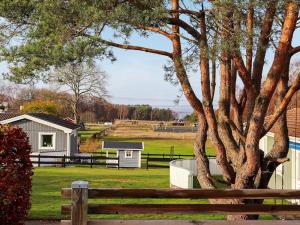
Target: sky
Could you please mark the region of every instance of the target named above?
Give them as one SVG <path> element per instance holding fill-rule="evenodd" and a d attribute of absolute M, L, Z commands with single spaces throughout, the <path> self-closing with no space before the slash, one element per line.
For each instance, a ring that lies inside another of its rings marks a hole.
<path fill-rule="evenodd" d="M 181 92 L 179 86 L 173 86 L 171 83 L 164 80 L 164 71 L 163 66 L 168 63 L 168 58 L 163 56 L 130 50 L 114 49 L 114 53 L 117 58 L 116 62 L 103 61 L 99 63 L 101 67 L 109 76 L 109 85 L 108 89 L 111 96 L 110 100 L 114 103 L 121 104 L 149 104 L 155 107 L 171 108 L 181 113 L 188 113 L 193 112 Z M 138 43 L 140 45 L 157 49 L 166 50 L 170 49 L 170 43 L 166 40 L 153 36 L 147 43 L 136 37 L 132 38 L 131 44 Z M 199 76 L 195 74 L 191 74 L 192 85 L 197 90 L 199 90 L 200 84 Z M 183 96 L 179 98 L 179 104 L 174 104 L 178 96 Z"/>
<path fill-rule="evenodd" d="M 163 56 L 136 51 L 117 49 L 113 49 L 115 55 L 118 60 L 112 63 L 108 60 L 98 61 L 97 64 L 108 76 L 108 83 L 109 101 L 116 104 L 148 104 L 154 107 L 165 108 L 171 108 L 182 116 L 193 111 L 182 94 L 179 86 L 174 86 L 170 83 L 164 80 L 164 74 L 163 65 L 168 63 L 168 58 Z M 132 44 L 138 43 L 139 45 L 167 51 L 171 49 L 171 43 L 167 39 L 159 37 L 158 35 L 153 35 L 146 39 L 133 35 L 130 42 Z M 201 99 L 200 76 L 198 72 L 190 72 L 189 76 L 191 84 L 194 89 L 197 96 Z M 293 46 L 300 45 L 300 31 L 297 31 L 294 35 L 294 39 Z M 266 72 L 273 57 L 273 53 L 269 52 L 266 59 L 267 67 L 266 65 L 265 72 Z M 4 63 L 0 63 L 0 73 L 7 72 L 7 65 Z M 218 86 L 216 89 L 216 95 L 214 104 L 216 105 L 219 93 Z M 175 104 L 178 95 L 181 96 L 179 104 Z"/>

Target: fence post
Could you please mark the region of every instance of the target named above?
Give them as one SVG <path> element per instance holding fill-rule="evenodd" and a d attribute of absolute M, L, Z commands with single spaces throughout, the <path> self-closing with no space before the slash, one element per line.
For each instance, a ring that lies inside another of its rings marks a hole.
<path fill-rule="evenodd" d="M 146 168 L 148 171 L 149 163 L 149 154 L 146 161 Z"/>
<path fill-rule="evenodd" d="M 93 168 L 93 155 L 91 153 L 90 163 L 90 167 Z"/>
<path fill-rule="evenodd" d="M 74 181 L 76 182 L 72 182 L 71 189 L 72 187 L 72 194 L 71 192 L 72 200 L 72 204 L 71 221 L 71 225 L 87 225 L 87 220 L 88 200 L 88 182 L 84 181 Z"/>
<path fill-rule="evenodd" d="M 170 160 L 171 162 L 174 158 L 174 146 L 171 146 L 170 151 Z"/>
<path fill-rule="evenodd" d="M 64 154 L 62 162 L 63 162 L 63 165 L 62 165 L 65 169 L 65 156 L 66 158 L 65 154 Z"/>
<path fill-rule="evenodd" d="M 38 167 L 40 167 L 40 154 L 38 154 Z"/>
<path fill-rule="evenodd" d="M 120 168 L 120 153 L 118 153 L 118 171 Z"/>

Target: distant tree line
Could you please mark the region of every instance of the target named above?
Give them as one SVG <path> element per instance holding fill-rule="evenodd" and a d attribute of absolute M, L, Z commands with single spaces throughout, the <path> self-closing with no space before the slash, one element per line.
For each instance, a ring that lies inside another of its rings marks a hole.
<path fill-rule="evenodd" d="M 16 91 L 12 92 L 8 92 L 8 91 L 0 93 L 0 104 L 3 102 L 7 102 L 8 106 L 8 112 L 15 113 L 44 113 L 66 118 L 74 118 L 74 111 L 72 107 L 72 93 L 60 92 L 51 88 L 36 88 L 28 87 L 18 88 L 15 86 L 10 84 L 10 87 Z M 117 119 L 148 120 L 152 120 L 167 121 L 176 119 L 176 114 L 170 109 L 165 109 L 153 108 L 149 105 L 125 105 L 113 104 L 102 98 L 89 95 L 82 95 L 77 103 L 79 119 L 80 122 L 94 122 L 113 121 Z M 6 85 L 1 85 L 0 90 L 6 90 Z"/>
<path fill-rule="evenodd" d="M 176 115 L 171 109 L 167 109 L 153 108 L 149 105 L 117 105 L 118 115 L 118 119 L 122 119 L 143 120 L 149 120 L 168 121 L 176 119 Z"/>

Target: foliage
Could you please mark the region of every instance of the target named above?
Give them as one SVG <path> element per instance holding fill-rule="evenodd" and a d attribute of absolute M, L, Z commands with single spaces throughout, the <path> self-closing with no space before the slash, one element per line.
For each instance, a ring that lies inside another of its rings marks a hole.
<path fill-rule="evenodd" d="M 174 120 L 174 115 L 172 111 L 173 110 L 167 109 L 152 108 L 150 105 L 129 105 L 128 108 L 128 113 L 127 118 L 135 120 L 150 120 L 167 121 Z"/>
<path fill-rule="evenodd" d="M 194 123 L 195 123 L 199 120 L 197 120 L 197 116 L 196 113 L 192 112 L 194 113 L 189 114 L 184 117 L 184 120 Z"/>
<path fill-rule="evenodd" d="M 32 174 L 32 164 L 29 157 L 31 149 L 27 136 L 21 129 L 14 127 L 0 126 L 0 178 L 1 176 L 0 185 L 0 217 L 1 225 L 23 224 L 28 212 L 30 205 L 31 179 Z"/>
<path fill-rule="evenodd" d="M 50 88 L 36 88 L 24 87 L 26 88 L 19 89 L 17 96 L 13 99 L 14 104 L 20 106 L 14 108 L 19 108 L 25 104 L 35 101 L 43 101 L 52 102 L 59 106 L 57 109 L 58 113 L 57 114 L 63 117 L 71 117 L 72 115 L 72 111 L 71 107 L 68 103 L 70 98 L 71 98 L 71 95 L 67 93 L 62 93 L 58 92 L 56 88 L 48 87 Z"/>
<path fill-rule="evenodd" d="M 90 139 L 92 138 L 88 139 L 83 143 L 80 146 L 80 152 L 83 153 L 95 152 L 96 151 L 100 148 L 100 143 L 98 139 Z"/>
<path fill-rule="evenodd" d="M 51 100 L 35 100 L 28 102 L 24 103 L 22 111 L 24 113 L 43 113 L 55 116 L 60 116 L 60 113 L 61 105 Z"/>

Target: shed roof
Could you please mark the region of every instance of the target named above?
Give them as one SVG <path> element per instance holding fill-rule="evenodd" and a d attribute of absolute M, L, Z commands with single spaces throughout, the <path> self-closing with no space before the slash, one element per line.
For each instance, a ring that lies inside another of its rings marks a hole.
<path fill-rule="evenodd" d="M 144 143 L 142 142 L 120 142 L 104 141 L 102 144 L 102 148 L 105 149 L 109 149 L 132 150 L 143 150 L 144 148 Z"/>
<path fill-rule="evenodd" d="M 4 114 L 0 114 L 0 121 L 8 121 L 8 123 L 9 123 L 20 120 L 25 118 L 25 117 L 30 120 L 30 118 L 35 118 L 41 120 L 42 120 L 51 124 L 53 124 L 69 129 L 74 130 L 80 128 L 80 126 L 76 124 L 71 123 L 60 118 L 55 116 L 41 113 L 37 113 L 19 114 L 12 114 L 2 113 Z M 16 120 L 13 119 L 15 118 Z M 26 116 L 27 114 L 27 118 Z"/>
<path fill-rule="evenodd" d="M 287 110 L 287 119 L 288 135 L 291 137 L 295 137 L 300 138 L 300 108 L 292 108 L 294 109 Z M 270 131 L 270 132 L 274 133 L 275 129 L 274 127 L 276 124 L 276 122 Z"/>

